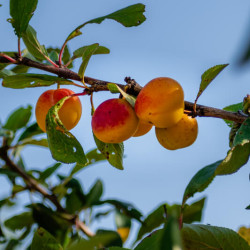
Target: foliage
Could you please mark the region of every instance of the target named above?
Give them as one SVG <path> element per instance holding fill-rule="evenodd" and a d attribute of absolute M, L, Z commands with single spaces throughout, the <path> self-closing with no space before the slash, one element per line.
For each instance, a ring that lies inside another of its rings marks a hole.
<path fill-rule="evenodd" d="M 135 222 L 139 224 L 134 250 L 159 249 L 250 249 L 246 241 L 230 229 L 192 223 L 201 221 L 204 206 L 205 198 L 188 205 L 187 200 L 198 192 L 204 191 L 211 183 L 216 176 L 233 174 L 248 162 L 250 151 L 250 129 L 249 104 L 246 109 L 246 103 L 233 104 L 225 108 L 226 111 L 235 112 L 241 110 L 243 122 L 224 119 L 226 123 L 232 128 L 230 135 L 230 148 L 224 158 L 200 169 L 190 181 L 185 190 L 183 196 L 182 203 L 169 205 L 166 201 L 156 208 L 149 214 L 144 217 L 140 210 L 130 203 L 116 199 L 103 199 L 103 182 L 98 179 L 90 189 L 86 192 L 76 176 L 80 171 L 99 162 L 106 160 L 115 168 L 123 170 L 124 147 L 123 143 L 115 144 L 104 143 L 95 137 L 96 148 L 90 149 L 86 154 L 82 146 L 72 133 L 66 130 L 59 117 L 59 111 L 63 104 L 70 96 L 62 99 L 49 110 L 46 119 L 46 128 L 47 134 L 43 133 L 36 123 L 31 122 L 32 106 L 19 107 L 10 114 L 6 122 L 0 125 L 0 174 L 5 175 L 12 186 L 12 193 L 0 201 L 0 208 L 16 205 L 16 195 L 27 191 L 40 193 L 41 197 L 38 201 L 32 201 L 25 207 L 23 212 L 6 219 L 0 226 L 0 243 L 7 249 L 13 249 L 31 238 L 29 249 L 95 249 L 126 250 L 123 246 L 122 238 L 117 231 L 100 229 L 95 232 L 90 231 L 90 226 L 100 218 L 112 214 L 116 219 L 116 228 L 129 227 Z M 111 50 L 96 43 L 89 45 L 84 45 L 70 54 L 67 43 L 74 38 L 82 34 L 80 30 L 88 24 L 99 24 L 108 19 L 114 20 L 126 27 L 138 26 L 146 20 L 144 14 L 145 6 L 139 3 L 127 7 L 107 15 L 87 21 L 75 28 L 67 37 L 61 49 L 57 48 L 50 48 L 40 44 L 37 38 L 37 31 L 28 24 L 36 9 L 38 1 L 24 0 L 10 0 L 10 20 L 18 40 L 22 39 L 26 47 L 25 51 L 9 52 L 0 52 L 0 76 L 3 87 L 18 89 L 56 85 L 75 85 L 85 90 L 78 95 L 94 95 L 96 82 L 92 79 L 86 81 L 85 70 L 92 56 L 98 54 L 108 54 Z M 47 147 L 55 161 L 53 165 L 47 167 L 42 171 L 28 168 L 22 158 L 21 152 L 27 145 Z M 113 83 L 99 81 L 100 90 L 106 90 L 112 93 L 120 93 L 133 107 L 138 93 L 128 94 L 128 86 L 123 86 Z M 213 80 L 228 64 L 222 64 L 210 68 L 202 74 L 200 87 L 194 105 L 199 97 Z M 75 77 L 62 77 L 61 73 L 64 69 L 73 67 L 73 62 L 80 57 L 82 61 Z M 32 67 L 27 64 L 22 64 L 25 60 L 41 67 L 46 71 L 57 75 L 29 73 Z M 58 169 L 64 164 L 73 164 L 69 176 L 64 176 L 57 174 Z M 56 177 L 58 181 L 51 186 L 51 179 Z M 7 230 L 16 233 L 14 237 L 10 236 Z M 14 68 L 8 68 L 9 64 L 15 64 Z M 78 80 L 80 84 L 75 84 L 72 80 Z M 48 68 L 48 62 L 52 65 Z M 197 112 L 196 107 L 193 114 Z"/>

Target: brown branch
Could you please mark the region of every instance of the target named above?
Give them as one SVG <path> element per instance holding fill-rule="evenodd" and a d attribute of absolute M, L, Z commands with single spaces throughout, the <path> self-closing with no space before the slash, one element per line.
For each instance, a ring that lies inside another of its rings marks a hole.
<path fill-rule="evenodd" d="M 48 65 L 34 61 L 25 57 L 21 60 L 17 60 L 17 58 L 11 58 L 17 62 L 13 64 L 18 64 L 27 66 L 49 72 L 57 75 L 62 78 L 74 80 L 82 82 L 81 77 L 75 72 L 63 66 L 58 68 L 50 65 Z M 240 113 L 234 112 L 230 112 L 223 110 L 211 107 L 201 105 L 197 104 L 196 107 L 196 111 L 195 116 L 204 117 L 212 117 L 230 120 L 238 123 L 242 123 L 247 117 L 246 115 Z M 83 81 L 89 85 L 88 93 L 90 94 L 93 92 L 104 91 L 108 91 L 108 83 L 111 83 L 111 81 L 105 81 L 85 76 Z M 117 85 L 128 93 L 137 96 L 142 88 L 142 87 L 131 78 L 125 78 L 126 85 L 116 83 Z M 189 102 L 185 100 L 185 109 L 189 111 L 193 111 L 194 103 Z M 7 57 L 0 56 L 0 63 L 11 63 L 5 58 Z"/>

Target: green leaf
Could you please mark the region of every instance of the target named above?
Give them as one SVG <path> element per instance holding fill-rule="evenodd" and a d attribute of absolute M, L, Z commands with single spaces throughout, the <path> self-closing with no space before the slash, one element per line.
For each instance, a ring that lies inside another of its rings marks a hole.
<path fill-rule="evenodd" d="M 12 217 L 8 219 L 4 222 L 4 225 L 9 229 L 13 231 L 23 229 L 25 226 L 26 228 L 31 226 L 34 222 L 32 217 L 32 213 L 30 212 L 25 212 L 18 215 Z"/>
<path fill-rule="evenodd" d="M 89 164 L 93 164 L 97 162 L 102 161 L 106 159 L 100 152 L 97 148 L 94 149 L 89 151 L 86 155 L 87 158 L 89 162 Z"/>
<path fill-rule="evenodd" d="M 200 87 L 197 95 L 196 100 L 197 101 L 200 96 L 208 86 L 216 77 L 223 69 L 229 65 L 230 64 L 224 64 L 220 65 L 217 65 L 213 67 L 210 68 L 202 74 L 201 79 Z"/>
<path fill-rule="evenodd" d="M 122 213 L 118 210 L 116 210 L 115 215 L 115 220 L 116 228 L 130 228 L 131 226 L 131 218 L 126 215 Z"/>
<path fill-rule="evenodd" d="M 109 162 L 111 165 L 118 169 L 123 170 L 123 162 L 124 148 L 123 143 L 115 144 L 105 143 L 101 141 L 94 135 L 93 134 L 95 142 L 98 149 Z"/>
<path fill-rule="evenodd" d="M 11 170 L 3 168 L 0 168 L 0 173 L 1 175 L 5 175 L 9 177 L 11 179 L 19 176 L 17 173 Z"/>
<path fill-rule="evenodd" d="M 37 123 L 33 123 L 33 124 L 26 128 L 25 130 L 20 136 L 18 140 L 18 142 L 19 142 L 28 138 L 30 138 L 36 135 L 38 135 L 44 133 L 40 128 Z"/>
<path fill-rule="evenodd" d="M 85 71 L 91 57 L 95 52 L 99 46 L 99 44 L 95 43 L 97 44 L 93 44 L 88 46 L 83 50 L 82 57 L 82 62 L 78 71 L 78 74 L 83 80 L 84 78 Z"/>
<path fill-rule="evenodd" d="M 215 176 L 216 175 L 215 172 L 217 168 L 222 161 L 220 161 L 222 160 L 218 161 L 205 167 L 198 171 L 190 181 L 185 190 L 183 197 L 183 201 L 182 203 L 184 204 L 188 198 L 193 196 L 195 193 L 200 192 L 201 192 L 211 183 Z"/>
<path fill-rule="evenodd" d="M 56 62 L 54 61 L 58 61 L 59 57 L 59 54 L 54 50 L 49 53 L 49 57 L 52 61 Z"/>
<path fill-rule="evenodd" d="M 86 198 L 84 194 L 78 190 L 74 189 L 73 188 L 72 192 L 66 195 L 66 209 L 70 214 L 74 214 L 82 210 L 85 204 L 86 200 Z"/>
<path fill-rule="evenodd" d="M 131 249 L 119 247 L 111 247 L 106 250 L 131 250 Z"/>
<path fill-rule="evenodd" d="M 120 93 L 119 89 L 118 89 L 116 84 L 114 83 L 108 83 L 107 86 L 110 92 L 113 93 Z"/>
<path fill-rule="evenodd" d="M 24 140 L 20 143 L 16 145 L 18 146 L 33 145 L 45 147 L 48 147 L 48 143 L 47 139 L 41 139 L 39 140 L 35 139 L 29 138 Z"/>
<path fill-rule="evenodd" d="M 11 70 L 3 69 L 0 71 L 0 79 L 3 79 L 9 76 L 14 75 L 15 75 Z"/>
<path fill-rule="evenodd" d="M 52 235 L 43 228 L 42 229 L 41 227 L 37 229 L 34 235 L 31 245 L 31 250 L 63 250 L 63 248 Z"/>
<path fill-rule="evenodd" d="M 223 108 L 223 110 L 231 112 L 236 112 L 243 109 L 243 103 L 241 103 L 243 102 L 227 106 Z M 224 120 L 230 128 L 231 127 L 232 127 L 234 122 L 233 121 L 225 120 Z"/>
<path fill-rule="evenodd" d="M 42 44 L 41 46 L 39 42 L 37 39 L 37 34 L 33 27 L 29 25 L 27 29 L 22 33 L 22 39 L 31 55 L 35 57 L 37 60 L 41 61 L 45 59 L 45 56 L 48 56 L 48 54 L 44 46 Z"/>
<path fill-rule="evenodd" d="M 23 32 L 27 29 L 29 22 L 32 17 L 35 10 L 37 6 L 38 0 L 21 0 L 23 1 L 15 0 L 10 0 L 10 14 L 12 18 L 10 21 L 14 29 L 17 36 L 20 37 L 21 37 Z"/>
<path fill-rule="evenodd" d="M 22 65 L 19 65 L 12 67 L 11 70 L 13 72 L 16 74 L 25 73 L 27 73 L 30 68 L 29 66 Z"/>
<path fill-rule="evenodd" d="M 237 233 L 230 229 L 219 227 L 214 226 L 204 225 L 184 224 L 184 225 L 181 231 L 183 241 L 184 249 L 232 249 L 239 250 L 237 249 L 245 250 L 249 250 L 250 248 L 245 240 L 237 234 Z"/>
<path fill-rule="evenodd" d="M 32 108 L 29 104 L 27 108 L 25 108 L 21 107 L 16 110 L 11 114 L 7 120 L 6 124 L 2 127 L 9 130 L 15 131 L 19 129 L 24 127 L 28 122 L 31 116 L 31 112 Z"/>
<path fill-rule="evenodd" d="M 29 73 L 25 74 L 18 74 L 6 77 L 4 79 L 2 83 L 3 86 L 6 87 L 10 88 L 19 89 L 31 87 L 37 87 L 50 86 L 56 83 L 58 83 L 61 85 L 68 85 L 72 84 L 72 81 L 57 77 L 49 75 L 41 74 L 32 74 Z"/>
<path fill-rule="evenodd" d="M 233 146 L 242 145 L 246 144 L 244 143 L 249 143 L 250 141 L 250 118 L 247 118 L 242 124 L 237 133 L 234 139 Z"/>
<path fill-rule="evenodd" d="M 87 163 L 87 159 L 84 153 L 83 149 L 81 145 L 75 137 L 68 131 L 66 129 L 59 118 L 58 112 L 66 100 L 70 98 L 69 96 L 63 98 L 55 105 L 50 109 L 46 117 L 46 128 L 49 146 L 52 155 L 55 160 L 66 163 L 73 163 L 77 162 L 79 164 L 84 165 Z"/>
<path fill-rule="evenodd" d="M 99 202 L 100 199 L 102 195 L 103 191 L 103 185 L 101 181 L 99 180 L 97 180 L 95 184 L 93 186 L 89 192 L 86 197 L 86 206 L 89 207 L 90 207 L 98 202 Z"/>
<path fill-rule="evenodd" d="M 89 50 L 87 49 L 95 44 L 91 44 L 93 45 L 84 46 L 78 49 L 73 52 L 73 55 L 71 59 L 73 60 L 78 58 L 83 57 L 83 56 L 86 52 L 86 50 Z M 99 43 L 98 46 L 94 52 L 93 55 L 102 54 L 109 54 L 110 52 L 111 51 L 107 48 L 103 46 L 99 46 Z"/>
<path fill-rule="evenodd" d="M 38 180 L 43 182 L 53 174 L 62 164 L 60 163 L 55 163 L 54 165 L 48 168 L 44 171 L 42 172 L 39 178 L 40 179 Z"/>
<path fill-rule="evenodd" d="M 159 230 L 152 233 L 152 234 L 142 240 L 137 246 L 134 250 L 160 250 L 160 247 L 162 243 L 163 234 L 163 230 Z M 174 250 L 173 248 L 170 250 Z"/>
<path fill-rule="evenodd" d="M 73 38 L 82 34 L 80 30 L 82 28 L 87 24 L 94 23 L 100 24 L 102 22 L 106 19 L 111 19 L 116 21 L 122 24 L 123 26 L 128 27 L 137 26 L 144 22 L 146 19 L 144 15 L 143 14 L 145 10 L 145 5 L 144 5 L 140 3 L 139 4 L 135 4 L 122 9 L 105 16 L 97 18 L 91 20 L 86 22 L 79 26 L 72 32 L 70 34 L 67 38 L 66 41 L 73 39 Z"/>
<path fill-rule="evenodd" d="M 0 208 L 2 208 L 4 206 L 9 206 L 10 207 L 15 205 L 17 204 L 13 202 L 9 199 L 11 198 L 7 198 L 0 200 Z"/>

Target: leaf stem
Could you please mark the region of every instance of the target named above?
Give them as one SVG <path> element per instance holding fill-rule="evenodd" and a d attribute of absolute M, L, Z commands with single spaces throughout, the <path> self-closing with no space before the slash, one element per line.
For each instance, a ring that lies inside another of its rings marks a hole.
<path fill-rule="evenodd" d="M 21 48 L 20 41 L 20 37 L 18 37 L 18 54 L 20 61 L 22 58 Z"/>
<path fill-rule="evenodd" d="M 0 53 L 0 57 L 2 57 L 8 60 L 6 61 L 8 62 L 5 61 L 4 63 L 11 63 L 9 62 L 16 64 L 18 63 L 18 61 L 11 57 L 3 53 Z"/>
<path fill-rule="evenodd" d="M 67 39 L 62 46 L 62 47 L 59 54 L 59 60 L 58 58 L 59 63 L 59 67 L 63 66 L 62 65 L 62 58 L 63 52 L 67 43 Z"/>

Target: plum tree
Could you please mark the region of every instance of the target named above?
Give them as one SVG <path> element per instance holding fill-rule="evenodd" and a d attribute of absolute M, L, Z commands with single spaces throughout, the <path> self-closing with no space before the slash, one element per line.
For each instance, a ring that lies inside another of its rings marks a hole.
<path fill-rule="evenodd" d="M 45 132 L 46 132 L 46 116 L 50 108 L 53 106 L 64 97 L 69 96 L 74 94 L 73 90 L 62 88 L 60 89 L 53 89 L 45 91 L 39 98 L 36 105 L 35 113 L 37 122 L 40 128 Z M 72 97 L 65 101 L 65 102 L 59 111 L 59 117 L 63 124 L 67 130 L 70 130 L 75 127 L 78 123 L 81 117 L 82 112 L 82 108 L 80 100 L 77 96 L 72 96 Z"/>
<path fill-rule="evenodd" d="M 95 111 L 92 117 L 92 128 L 93 132 L 98 139 L 106 143 L 120 143 L 126 140 L 134 135 L 137 129 L 139 121 L 132 106 L 124 99 L 109 99 L 100 104 Z"/>
<path fill-rule="evenodd" d="M 196 119 L 189 116 L 185 114 L 184 113 L 180 121 L 172 126 L 167 128 L 157 128 L 156 126 L 155 130 L 156 136 L 160 144 L 167 149 L 172 150 L 174 150 L 182 148 L 187 147 L 194 143 L 197 137 L 198 133 L 198 124 Z"/>
<path fill-rule="evenodd" d="M 135 103 L 135 110 L 138 117 L 142 120 L 152 124 L 160 128 L 164 128 L 169 127 L 178 122 L 182 117 L 184 109 L 184 94 L 183 90 L 181 86 L 178 82 L 173 79 L 166 77 L 160 77 L 152 80 L 143 87 L 138 96 Z"/>

